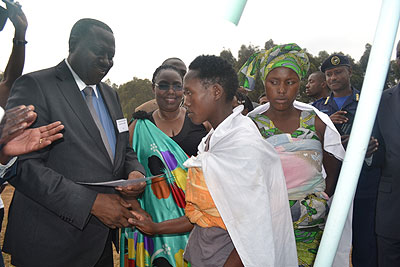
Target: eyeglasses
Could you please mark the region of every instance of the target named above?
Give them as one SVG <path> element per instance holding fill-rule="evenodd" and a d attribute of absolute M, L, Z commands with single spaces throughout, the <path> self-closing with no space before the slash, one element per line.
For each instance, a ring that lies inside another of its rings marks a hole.
<path fill-rule="evenodd" d="M 170 89 L 172 85 L 173 90 L 175 91 L 179 91 L 183 90 L 183 88 L 181 84 L 171 84 L 165 83 L 159 84 L 155 83 L 155 87 L 156 86 L 161 90 L 166 91 Z"/>

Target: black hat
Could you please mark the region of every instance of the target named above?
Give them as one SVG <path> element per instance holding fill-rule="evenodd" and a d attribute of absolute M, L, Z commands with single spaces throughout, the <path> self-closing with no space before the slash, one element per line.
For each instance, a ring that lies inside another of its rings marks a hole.
<path fill-rule="evenodd" d="M 346 66 L 350 67 L 350 62 L 348 58 L 348 57 L 338 54 L 334 54 L 330 56 L 322 63 L 321 67 L 321 71 L 324 72 L 329 69 L 334 68 L 340 66 Z"/>

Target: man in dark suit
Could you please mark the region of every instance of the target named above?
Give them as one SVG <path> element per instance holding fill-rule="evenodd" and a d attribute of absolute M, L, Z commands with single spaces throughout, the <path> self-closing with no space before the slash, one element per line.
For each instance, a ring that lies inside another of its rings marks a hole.
<path fill-rule="evenodd" d="M 377 124 L 374 130 L 374 136 L 379 140 L 379 149 L 373 156 L 373 163 L 382 166 L 382 175 L 379 183 L 376 216 L 376 226 L 378 249 L 378 258 L 379 266 L 386 267 L 396 267 L 400 266 L 400 229 L 399 225 L 400 215 L 400 140 L 399 136 L 400 128 L 400 83 L 392 88 L 385 90 L 382 96 L 381 102 L 377 118 Z M 400 40 L 397 45 L 397 52 L 396 56 L 397 64 L 400 68 Z"/>
<path fill-rule="evenodd" d="M 132 216 L 129 210 L 131 206 L 121 198 L 113 188 L 80 185 L 76 182 L 99 182 L 115 180 L 123 178 L 136 179 L 143 176 L 144 170 L 137 160 L 136 154 L 128 145 L 128 134 L 126 122 L 123 116 L 116 91 L 101 82 L 112 66 L 115 49 L 115 43 L 112 31 L 105 23 L 91 19 L 81 19 L 72 28 L 69 43 L 69 57 L 54 67 L 25 75 L 18 79 L 12 89 L 7 108 L 29 103 L 35 105 L 38 118 L 33 127 L 45 125 L 53 121 L 60 121 L 65 125 L 64 138 L 39 151 L 20 157 L 18 164 L 17 176 L 9 181 L 16 189 L 10 208 L 8 224 L 5 237 L 4 251 L 12 255 L 12 263 L 17 266 L 58 266 L 85 266 L 113 266 L 111 240 L 116 240 L 117 234 L 116 228 L 129 226 L 128 219 Z M 146 186 L 142 184 L 121 189 L 121 193 L 136 197 Z"/>

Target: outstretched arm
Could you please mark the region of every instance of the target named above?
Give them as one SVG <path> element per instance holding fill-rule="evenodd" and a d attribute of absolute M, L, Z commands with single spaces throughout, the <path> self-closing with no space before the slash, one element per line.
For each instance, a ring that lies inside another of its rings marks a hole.
<path fill-rule="evenodd" d="M 172 234 L 189 232 L 193 229 L 193 225 L 186 216 L 183 216 L 178 218 L 165 221 L 158 223 L 153 222 L 150 216 L 147 215 L 147 213 L 143 213 L 138 210 L 130 212 L 136 217 L 128 220 L 129 223 L 137 227 L 141 231 L 146 234 L 150 235 L 163 234 Z"/>
<path fill-rule="evenodd" d="M 21 76 L 23 70 L 25 58 L 25 36 L 28 23 L 24 13 L 23 12 L 20 5 L 16 4 L 7 4 L 7 8 L 9 16 L 9 18 L 13 24 L 15 29 L 12 52 L 5 70 L 3 79 L 0 83 L 0 106 L 4 108 L 6 104 L 11 88 L 16 79 Z"/>
<path fill-rule="evenodd" d="M 63 136 L 60 132 L 64 127 L 60 122 L 56 122 L 40 127 L 27 129 L 33 123 L 37 116 L 32 105 L 27 107 L 23 105 L 6 111 L 5 115 L 0 124 L 0 144 L 4 145 L 0 152 L 0 163 L 5 164 L 14 156 L 18 156 L 39 150 L 49 145 L 54 141 L 59 139 Z"/>

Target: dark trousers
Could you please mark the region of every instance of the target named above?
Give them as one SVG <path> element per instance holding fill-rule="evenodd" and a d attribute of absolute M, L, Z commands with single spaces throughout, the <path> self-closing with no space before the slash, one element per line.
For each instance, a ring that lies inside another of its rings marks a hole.
<path fill-rule="evenodd" d="M 352 246 L 353 244 L 352 253 L 352 263 L 354 267 L 374 267 L 378 266 L 377 251 L 377 243 L 375 229 L 375 221 L 376 199 L 375 197 L 370 197 L 368 198 L 355 198 L 354 201 L 353 215 Z"/>
<path fill-rule="evenodd" d="M 400 265 L 400 240 L 385 237 L 377 235 L 378 251 L 378 266 L 381 267 L 399 267 Z"/>
<path fill-rule="evenodd" d="M 109 231 L 109 234 L 106 243 L 105 247 L 101 256 L 98 261 L 94 267 L 113 267 L 113 260 L 112 241 L 112 233 L 114 233 L 114 231 Z"/>

